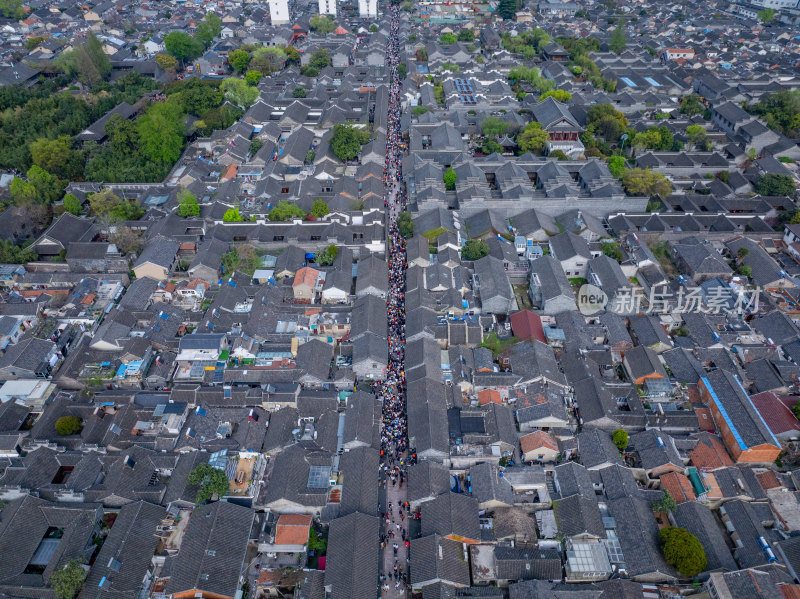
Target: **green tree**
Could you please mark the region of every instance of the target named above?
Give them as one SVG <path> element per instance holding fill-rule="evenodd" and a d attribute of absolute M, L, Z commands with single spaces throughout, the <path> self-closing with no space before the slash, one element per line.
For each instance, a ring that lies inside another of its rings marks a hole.
<path fill-rule="evenodd" d="M 452 167 L 448 167 L 443 174 L 443 181 L 447 190 L 451 190 L 451 191 L 455 189 L 455 184 L 457 180 L 457 175 Z"/>
<path fill-rule="evenodd" d="M 483 135 L 492 138 L 501 136 L 509 129 L 509 124 L 501 119 L 490 115 L 485 118 L 481 123 L 481 127 Z"/>
<path fill-rule="evenodd" d="M 306 154 L 305 159 L 305 163 L 309 164 L 313 164 L 316 155 L 315 151 L 313 149 L 309 149 Z"/>
<path fill-rule="evenodd" d="M 308 549 L 320 554 L 325 554 L 327 547 L 327 540 L 319 537 L 313 527 L 311 527 L 309 532 Z"/>
<path fill-rule="evenodd" d="M 798 400 L 792 407 L 792 411 L 796 418 L 800 419 L 800 400 Z"/>
<path fill-rule="evenodd" d="M 330 244 L 326 249 L 322 251 L 316 252 L 315 257 L 316 262 L 321 265 L 328 266 L 332 265 L 338 255 L 338 247 L 334 244 Z"/>
<path fill-rule="evenodd" d="M 424 106 L 418 105 L 413 108 L 412 112 L 414 116 L 419 116 L 423 114 L 428 112 L 429 110 L 428 108 Z"/>
<path fill-rule="evenodd" d="M 301 61 L 301 57 L 299 51 L 295 47 L 291 46 L 286 46 L 283 50 L 286 55 L 288 63 L 300 65 Z"/>
<path fill-rule="evenodd" d="M 63 416 L 56 420 L 54 427 L 56 433 L 61 436 L 69 436 L 78 433 L 82 428 L 82 423 L 80 418 L 76 416 Z"/>
<path fill-rule="evenodd" d="M 9 240 L 0 240 L 0 263 L 9 264 L 22 264 L 37 260 L 37 253 L 29 247 L 25 248 L 15 245 L 13 241 Z"/>
<path fill-rule="evenodd" d="M 170 102 L 178 103 L 184 111 L 198 117 L 203 117 L 210 110 L 219 106 L 223 100 L 223 93 L 217 89 L 218 81 L 207 81 L 193 77 L 170 85 L 175 91 L 169 95 Z"/>
<path fill-rule="evenodd" d="M 178 214 L 182 217 L 199 216 L 200 212 L 200 209 L 197 198 L 194 194 L 187 189 L 183 188 L 178 193 L 177 197 L 179 204 Z"/>
<path fill-rule="evenodd" d="M 186 130 L 182 108 L 176 103 L 170 102 L 154 103 L 147 109 L 146 113 L 137 119 L 136 123 L 139 140 L 139 148 L 144 157 L 152 162 L 171 164 L 178 160 L 184 145 Z"/>
<path fill-rule="evenodd" d="M 497 11 L 500 16 L 505 20 L 510 20 L 514 19 L 518 7 L 517 0 L 500 0 L 500 2 Z"/>
<path fill-rule="evenodd" d="M 178 60 L 173 56 L 169 54 L 162 53 L 158 53 L 155 57 L 155 61 L 158 67 L 165 71 L 172 72 L 176 71 L 178 67 Z"/>
<path fill-rule="evenodd" d="M 797 137 L 800 132 L 800 90 L 781 90 L 775 93 L 762 97 L 758 103 L 747 107 L 748 111 L 762 117 L 770 128 L 775 129 L 792 138 Z"/>
<path fill-rule="evenodd" d="M 566 153 L 559 149 L 556 149 L 549 152 L 548 157 L 555 158 L 559 160 L 570 160 L 570 157 Z"/>
<path fill-rule="evenodd" d="M 327 215 L 330 211 L 327 203 L 322 200 L 315 200 L 309 213 L 309 214 L 315 218 L 321 218 Z"/>
<path fill-rule="evenodd" d="M 199 464 L 190 472 L 186 482 L 190 485 L 201 485 L 196 494 L 195 503 L 200 504 L 210 501 L 215 494 L 219 499 L 227 494 L 229 489 L 229 481 L 224 471 L 214 467 L 209 464 L 204 462 Z"/>
<path fill-rule="evenodd" d="M 682 575 L 687 578 L 693 577 L 705 570 L 707 563 L 707 559 L 702 545 L 698 539 L 686 529 L 674 527 L 668 527 L 660 530 L 659 535 L 660 545 L 666 561 L 677 568 Z"/>
<path fill-rule="evenodd" d="M 253 60 L 250 64 L 251 68 L 256 69 L 267 75 L 278 72 L 286 66 L 287 55 L 285 50 L 276 46 L 270 46 L 266 48 L 257 48 L 253 52 Z"/>
<path fill-rule="evenodd" d="M 528 124 L 516 140 L 519 147 L 523 152 L 528 152 L 540 154 L 545 150 L 550 139 L 549 133 L 542 128 L 540 123 L 534 121 Z"/>
<path fill-rule="evenodd" d="M 635 196 L 646 196 L 659 195 L 663 197 L 669 194 L 671 190 L 671 184 L 663 174 L 647 169 L 635 168 L 624 171 L 622 178 L 622 183 L 628 194 Z"/>
<path fill-rule="evenodd" d="M 36 189 L 34 185 L 20 178 L 15 176 L 12 181 L 9 188 L 10 194 L 16 205 L 20 205 L 32 203 L 36 201 L 37 193 Z"/>
<path fill-rule="evenodd" d="M 240 73 L 244 73 L 249 65 L 252 58 L 248 52 L 240 49 L 232 50 L 228 55 L 228 63 L 233 69 Z"/>
<path fill-rule="evenodd" d="M 377 24 L 373 24 L 371 25 L 370 26 L 369 31 L 373 33 L 378 31 L 378 28 Z"/>
<path fill-rule="evenodd" d="M 245 109 L 249 108 L 259 97 L 259 90 L 249 85 L 242 79 L 232 77 L 224 80 L 220 87 L 224 94 L 226 99 L 235 105 Z"/>
<path fill-rule="evenodd" d="M 683 97 L 680 102 L 680 112 L 688 116 L 692 116 L 703 113 L 705 109 L 700 100 L 700 96 L 696 94 L 690 94 Z"/>
<path fill-rule="evenodd" d="M 245 80 L 249 86 L 257 86 L 264 75 L 258 70 L 249 70 L 245 75 Z"/>
<path fill-rule="evenodd" d="M 300 207 L 287 201 L 283 200 L 273 207 L 268 216 L 269 220 L 273 222 L 287 221 L 296 218 L 303 218 L 306 214 Z"/>
<path fill-rule="evenodd" d="M 326 67 L 331 66 L 332 62 L 329 52 L 326 48 L 320 48 L 313 53 L 310 58 L 309 62 L 309 66 L 320 70 Z"/>
<path fill-rule="evenodd" d="M 293 91 L 293 97 L 298 98 L 304 98 L 308 95 L 304 87 L 300 86 L 296 86 Z"/>
<path fill-rule="evenodd" d="M 223 222 L 242 222 L 244 219 L 240 213 L 238 208 L 231 208 L 226 211 L 223 216 Z"/>
<path fill-rule="evenodd" d="M 313 15 L 309 22 L 311 29 L 317 33 L 324 36 L 332 32 L 336 29 L 336 24 L 333 19 L 326 15 Z"/>
<path fill-rule="evenodd" d="M 32 163 L 62 178 L 69 179 L 77 177 L 81 173 L 83 157 L 81 153 L 73 151 L 71 137 L 67 135 L 61 135 L 54 139 L 40 138 L 29 145 Z"/>
<path fill-rule="evenodd" d="M 80 591 L 87 577 L 88 573 L 77 560 L 71 560 L 65 567 L 53 572 L 50 578 L 49 583 L 55 592 L 57 599 L 74 599 Z"/>
<path fill-rule="evenodd" d="M 249 152 L 251 156 L 255 155 L 263 146 L 263 142 L 257 138 L 252 140 L 249 146 Z"/>
<path fill-rule="evenodd" d="M 656 501 L 652 504 L 652 509 L 657 512 L 667 513 L 671 513 L 675 511 L 677 507 L 677 503 L 668 490 L 663 490 L 661 498 Z"/>
<path fill-rule="evenodd" d="M 412 219 L 409 213 L 403 210 L 398 216 L 397 221 L 398 229 L 401 235 L 407 239 L 413 237 L 414 228 L 414 224 Z"/>
<path fill-rule="evenodd" d="M 29 182 L 33 186 L 36 191 L 36 201 L 48 205 L 52 204 L 62 196 L 65 184 L 56 177 L 52 175 L 37 165 L 33 165 L 26 174 Z"/>
<path fill-rule="evenodd" d="M 64 200 L 63 202 L 65 211 L 77 216 L 79 216 L 82 212 L 82 205 L 79 199 L 73 194 L 69 193 L 64 196 Z"/>
<path fill-rule="evenodd" d="M 738 273 L 743 276 L 748 277 L 752 276 L 752 269 L 750 266 L 746 265 L 741 265 L 737 270 Z"/>
<path fill-rule="evenodd" d="M 439 44 L 444 45 L 450 45 L 456 43 L 457 39 L 456 35 L 451 33 L 443 33 L 439 38 Z"/>
<path fill-rule="evenodd" d="M 613 432 L 612 439 L 614 443 L 621 452 L 627 447 L 629 439 L 628 434 L 624 429 L 618 429 Z"/>
<path fill-rule="evenodd" d="M 469 239 L 464 244 L 461 251 L 461 256 L 463 260 L 468 260 L 472 261 L 477 260 L 489 254 L 489 247 L 484 241 L 475 239 Z"/>
<path fill-rule="evenodd" d="M 700 125 L 687 125 L 686 132 L 687 136 L 690 143 L 695 147 L 706 139 L 707 133 L 704 127 Z"/>
<path fill-rule="evenodd" d="M 407 64 L 404 62 L 399 64 L 397 69 L 398 75 L 398 77 L 402 80 L 406 78 L 407 72 Z"/>
<path fill-rule="evenodd" d="M 543 93 L 552 89 L 555 85 L 554 81 L 548 79 L 542 76 L 536 67 L 529 67 L 522 66 L 513 68 L 509 72 L 508 79 L 514 83 L 521 81 L 528 81 L 538 92 Z"/>
<path fill-rule="evenodd" d="M 0 0 L 0 16 L 11 19 L 19 20 L 23 18 L 25 14 L 25 9 L 24 11 L 22 0 Z"/>
<path fill-rule="evenodd" d="M 462 29 L 458 35 L 458 41 L 463 42 L 473 42 L 475 39 L 475 35 L 473 31 L 468 29 Z"/>
<path fill-rule="evenodd" d="M 620 19 L 617 26 L 610 36 L 609 45 L 609 49 L 619 55 L 625 47 L 627 42 L 625 31 L 624 20 Z"/>
<path fill-rule="evenodd" d="M 768 173 L 759 179 L 754 186 L 755 192 L 763 196 L 793 196 L 795 192 L 795 186 L 792 177 L 789 175 Z"/>
<path fill-rule="evenodd" d="M 182 65 L 186 60 L 190 61 L 202 55 L 204 47 L 202 42 L 181 31 L 173 31 L 164 36 L 164 45 L 167 52 L 178 60 Z"/>
<path fill-rule="evenodd" d="M 219 16 L 211 12 L 206 14 L 204 19 L 197 27 L 195 37 L 207 47 L 210 45 L 214 38 L 220 34 L 222 30 L 222 22 Z"/>
<path fill-rule="evenodd" d="M 361 130 L 349 123 L 347 124 L 335 124 L 330 143 L 331 147 L 335 155 L 342 161 L 353 160 L 358 156 L 361 150 L 361 146 L 369 140 L 369 133 Z"/>
<path fill-rule="evenodd" d="M 560 102 L 565 103 L 570 101 L 572 96 L 568 91 L 559 89 L 555 89 L 553 90 L 547 91 L 540 95 L 539 100 L 540 102 L 548 97 L 552 97 L 556 100 Z"/>
<path fill-rule="evenodd" d="M 621 178 L 626 168 L 626 162 L 624 157 L 620 156 L 613 156 L 609 161 L 608 166 L 610 173 L 616 178 Z"/>
<path fill-rule="evenodd" d="M 485 139 L 481 146 L 481 152 L 485 155 L 490 155 L 494 153 L 498 153 L 499 154 L 503 152 L 503 147 L 498 143 L 492 139 Z"/>
<path fill-rule="evenodd" d="M 775 20 L 776 14 L 774 9 L 770 8 L 767 8 L 757 12 L 757 16 L 763 25 L 767 25 L 771 24 Z"/>

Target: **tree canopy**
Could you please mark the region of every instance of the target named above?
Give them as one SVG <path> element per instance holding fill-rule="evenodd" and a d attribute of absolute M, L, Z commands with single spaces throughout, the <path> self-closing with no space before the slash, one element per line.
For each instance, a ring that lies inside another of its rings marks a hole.
<path fill-rule="evenodd" d="M 71 560 L 64 568 L 54 571 L 50 577 L 49 582 L 50 586 L 54 589 L 57 599 L 74 599 L 80 591 L 87 577 L 88 573 L 77 560 Z"/>
<path fill-rule="evenodd" d="M 776 14 L 775 10 L 771 8 L 767 8 L 757 12 L 757 16 L 763 25 L 767 25 L 771 24 L 775 20 Z"/>
<path fill-rule="evenodd" d="M 336 24 L 334 20 L 327 15 L 319 15 L 319 14 L 311 17 L 309 24 L 312 30 L 321 35 L 326 35 L 332 32 L 336 29 Z"/>
<path fill-rule="evenodd" d="M 627 193 L 634 196 L 651 196 L 656 195 L 665 196 L 669 194 L 671 190 L 671 185 L 664 175 L 655 171 L 638 168 L 634 168 L 625 171 L 622 176 L 622 183 Z"/>
<path fill-rule="evenodd" d="M 539 69 L 535 67 L 530 67 L 521 66 L 510 69 L 508 77 L 511 82 L 526 81 L 530 83 L 538 92 L 543 93 L 550 90 L 554 87 L 555 82 L 544 77 L 540 73 Z"/>
<path fill-rule="evenodd" d="M 327 215 L 330 211 L 327 203 L 322 200 L 315 200 L 309 213 L 312 216 L 316 218 L 321 218 Z"/>
<path fill-rule="evenodd" d="M 770 128 L 776 129 L 792 139 L 800 134 L 800 90 L 781 90 L 775 93 L 762 97 L 758 103 L 747 107 L 747 111 L 762 117 Z"/>
<path fill-rule="evenodd" d="M 223 222 L 242 222 L 244 219 L 240 213 L 238 208 L 232 208 L 227 210 L 223 215 Z"/>
<path fill-rule="evenodd" d="M 82 429 L 82 423 L 80 417 L 69 415 L 67 416 L 63 416 L 56 420 L 54 427 L 57 434 L 63 436 L 67 436 L 72 435 L 78 432 Z"/>
<path fill-rule="evenodd" d="M 259 89 L 249 85 L 245 80 L 233 77 L 224 80 L 220 87 L 221 91 L 225 94 L 226 99 L 235 105 L 245 109 L 250 107 L 259 97 Z"/>
<path fill-rule="evenodd" d="M 287 221 L 296 218 L 303 218 L 306 214 L 300 207 L 287 201 L 283 200 L 273 207 L 268 216 L 269 220 L 274 222 Z"/>
<path fill-rule="evenodd" d="M 103 50 L 102 45 L 94 33 L 90 31 L 84 43 L 75 46 L 73 50 L 62 52 L 55 61 L 55 66 L 71 76 L 77 76 L 82 83 L 89 84 L 94 84 L 102 80 L 110 74 L 111 70 L 110 60 Z"/>
<path fill-rule="evenodd" d="M 397 222 L 398 227 L 400 234 L 404 236 L 407 239 L 413 237 L 414 228 L 414 224 L 412 219 L 409 213 L 404 211 L 398 215 Z"/>
<path fill-rule="evenodd" d="M 547 91 L 540 95 L 539 100 L 540 102 L 548 97 L 552 97 L 556 100 L 560 102 L 565 103 L 570 101 L 572 96 L 571 93 L 565 90 L 557 89 Z"/>
<path fill-rule="evenodd" d="M 270 47 L 262 47 L 258 48 L 253 51 L 253 58 L 250 64 L 251 68 L 259 71 L 265 75 L 269 75 L 279 71 L 285 67 L 288 55 L 284 49 L 279 47 L 272 46 Z"/>
<path fill-rule="evenodd" d="M 351 124 L 334 124 L 333 134 L 330 140 L 331 147 L 335 155 L 342 161 L 353 160 L 358 156 L 361 150 L 361 146 L 369 140 L 369 133 L 358 128 Z"/>
<path fill-rule="evenodd" d="M 485 117 L 481 124 L 481 129 L 484 135 L 491 138 L 503 135 L 509 128 L 509 124 L 501 119 L 492 115 Z"/>
<path fill-rule="evenodd" d="M 626 168 L 626 162 L 624 157 L 620 156 L 613 156 L 608 163 L 608 167 L 610 172 L 613 176 L 617 178 L 621 178 Z"/>
<path fill-rule="evenodd" d="M 764 196 L 792 196 L 795 192 L 795 186 L 791 175 L 767 173 L 757 181 L 754 188 L 757 193 Z"/>
<path fill-rule="evenodd" d="M 612 439 L 614 443 L 620 451 L 624 450 L 628 444 L 628 433 L 622 429 L 618 429 L 613 432 Z"/>
<path fill-rule="evenodd" d="M 702 545 L 698 539 L 685 528 L 668 527 L 660 530 L 659 535 L 660 544 L 666 561 L 677 568 L 682 575 L 687 578 L 695 576 L 705 570 L 707 563 L 707 559 Z"/>
<path fill-rule="evenodd" d="M 222 22 L 220 17 L 213 12 L 209 12 L 197 27 L 195 35 L 196 39 L 203 43 L 207 48 L 215 38 L 222 32 Z"/>
<path fill-rule="evenodd" d="M 324 250 L 316 252 L 315 257 L 316 262 L 322 265 L 327 266 L 332 265 L 338 255 L 338 248 L 335 244 L 331 244 Z"/>
<path fill-rule="evenodd" d="M 197 39 L 184 32 L 178 31 L 173 31 L 164 36 L 164 45 L 167 52 L 183 64 L 186 60 L 190 61 L 202 55 L 205 49 L 203 43 Z"/>
<path fill-rule="evenodd" d="M 661 498 L 653 503 L 652 507 L 654 511 L 667 513 L 674 512 L 677 507 L 677 503 L 668 490 L 663 490 Z"/>
<path fill-rule="evenodd" d="M 195 498 L 196 504 L 208 502 L 215 494 L 220 498 L 227 494 L 229 489 L 229 481 L 224 471 L 216 468 L 205 462 L 197 465 L 190 473 L 187 479 L 188 485 L 200 485 Z"/>
<path fill-rule="evenodd" d="M 139 139 L 139 149 L 147 159 L 155 163 L 167 163 L 171 164 L 178 160 L 183 149 L 186 131 L 183 112 L 180 106 L 171 102 L 153 103 L 136 122 Z"/>
<path fill-rule="evenodd" d="M 77 216 L 82 213 L 82 205 L 79 199 L 74 195 L 70 193 L 65 195 L 63 202 L 65 211 Z"/>
<path fill-rule="evenodd" d="M 462 259 L 475 261 L 489 254 L 489 248 L 485 241 L 474 239 L 468 239 L 462 247 L 461 253 Z"/>
<path fill-rule="evenodd" d="M 458 178 L 456 173 L 452 167 L 448 167 L 443 174 L 443 181 L 447 190 L 451 190 L 451 191 L 455 189 L 455 184 Z"/>
<path fill-rule="evenodd" d="M 542 128 L 540 123 L 533 121 L 527 125 L 520 135 L 519 133 L 516 141 L 520 149 L 524 152 L 528 152 L 540 154 L 545 150 L 550 139 L 549 133 Z"/>
<path fill-rule="evenodd" d="M 620 19 L 617 26 L 610 36 L 609 45 L 609 49 L 615 53 L 620 54 L 627 44 L 626 34 L 625 33 L 624 20 Z"/>
<path fill-rule="evenodd" d="M 178 214 L 182 217 L 199 216 L 200 210 L 197 198 L 194 194 L 183 187 L 178 193 L 177 197 L 179 204 Z"/>
<path fill-rule="evenodd" d="M 500 2 L 497 11 L 500 16 L 505 20 L 510 20 L 514 18 L 518 7 L 517 0 L 500 0 Z"/>
<path fill-rule="evenodd" d="M 249 52 L 241 49 L 237 49 L 231 51 L 228 55 L 228 63 L 232 68 L 240 73 L 244 73 L 250 63 L 252 57 Z"/>
<path fill-rule="evenodd" d="M 0 0 L 0 16 L 7 18 L 18 20 L 23 18 L 25 14 L 22 0 Z"/>

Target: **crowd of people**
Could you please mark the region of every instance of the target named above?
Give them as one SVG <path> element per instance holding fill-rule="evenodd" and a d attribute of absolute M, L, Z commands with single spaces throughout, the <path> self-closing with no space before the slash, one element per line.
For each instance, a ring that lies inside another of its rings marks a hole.
<path fill-rule="evenodd" d="M 382 591 L 387 594 L 394 588 L 395 593 L 404 593 L 408 583 L 407 552 L 409 545 L 407 525 L 408 503 L 405 499 L 406 469 L 408 465 L 408 441 L 405 396 L 404 354 L 405 348 L 405 286 L 406 254 L 405 240 L 400 233 L 396 222 L 399 212 L 405 208 L 405 195 L 402 190 L 402 137 L 400 124 L 402 83 L 398 75 L 399 55 L 399 12 L 397 6 L 391 5 L 390 10 L 390 32 L 387 48 L 387 64 L 390 74 L 388 106 L 386 155 L 383 176 L 389 240 L 388 250 L 389 280 L 387 299 L 388 329 L 388 368 L 385 380 L 373 386 L 373 390 L 382 403 L 381 444 L 381 485 L 386 491 L 387 505 L 385 510 L 381 509 L 384 525 L 381 534 L 381 544 L 387 554 L 381 579 Z"/>

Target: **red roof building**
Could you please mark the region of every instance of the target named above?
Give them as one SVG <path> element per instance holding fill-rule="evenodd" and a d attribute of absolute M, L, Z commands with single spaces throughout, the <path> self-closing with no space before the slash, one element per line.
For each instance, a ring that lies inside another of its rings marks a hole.
<path fill-rule="evenodd" d="M 696 498 L 690 481 L 684 474 L 677 472 L 671 472 L 660 477 L 662 489 L 668 491 L 677 504 L 689 501 L 695 501 Z"/>
<path fill-rule="evenodd" d="M 750 398 L 759 414 L 773 434 L 780 439 L 787 439 L 800 438 L 800 423 L 792 411 L 792 406 L 797 403 L 800 398 L 786 395 L 781 395 L 771 392 L 765 392 L 750 396 Z"/>
<path fill-rule="evenodd" d="M 543 343 L 547 343 L 540 316 L 529 310 L 525 310 L 512 314 L 510 317 L 512 332 L 515 336 L 523 340 L 528 341 L 537 340 Z"/>

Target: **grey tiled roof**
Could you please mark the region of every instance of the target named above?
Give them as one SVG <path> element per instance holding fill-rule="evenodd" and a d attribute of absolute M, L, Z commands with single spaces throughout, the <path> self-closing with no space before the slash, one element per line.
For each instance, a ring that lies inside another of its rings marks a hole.
<path fill-rule="evenodd" d="M 332 521 L 329 529 L 325 581 L 325 586 L 331 588 L 328 597 L 332 599 L 374 599 L 378 592 L 379 564 L 379 535 L 380 521 L 377 517 L 355 512 Z"/>
<path fill-rule="evenodd" d="M 695 535 L 704 547 L 707 559 L 707 570 L 723 569 L 728 570 L 735 570 L 737 566 L 729 550 L 724 536 L 711 511 L 704 505 L 691 501 L 678 504 L 675 516 L 677 526 L 687 529 L 691 533 Z"/>
<path fill-rule="evenodd" d="M 449 582 L 463 586 L 470 586 L 470 576 L 468 560 L 464 559 L 464 551 L 461 543 L 445 538 L 437 534 L 432 534 L 411 541 L 409 565 L 411 584 L 416 585 L 429 581 L 434 582 L 438 580 Z"/>
<path fill-rule="evenodd" d="M 218 501 L 196 508 L 192 513 L 176 558 L 172 574 L 165 590 L 167 594 L 198 590 L 225 596 L 234 596 L 239 586 L 240 573 L 243 565 L 255 511 L 229 502 Z"/>
<path fill-rule="evenodd" d="M 455 535 L 475 540 L 481 540 L 478 518 L 478 500 L 463 494 L 446 493 L 441 495 L 432 501 L 424 503 L 421 508 L 422 536 L 437 534 L 444 536 Z"/>
<path fill-rule="evenodd" d="M 553 507 L 557 520 L 559 530 L 564 537 L 572 537 L 578 535 L 588 534 L 605 539 L 606 534 L 599 508 L 596 500 L 579 495 L 574 495 L 560 501 Z"/>

